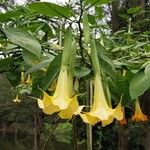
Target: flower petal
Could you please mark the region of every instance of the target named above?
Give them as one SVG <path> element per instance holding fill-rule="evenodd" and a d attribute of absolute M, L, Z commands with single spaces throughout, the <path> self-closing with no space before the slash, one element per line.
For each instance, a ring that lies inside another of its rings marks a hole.
<path fill-rule="evenodd" d="M 77 96 L 74 96 L 71 100 L 71 101 L 67 109 L 63 110 L 59 113 L 59 116 L 64 119 L 71 119 L 73 114 L 74 116 L 76 112 L 79 111 L 79 105 L 77 100 Z"/>
<path fill-rule="evenodd" d="M 92 116 L 87 113 L 83 114 L 79 114 L 83 121 L 86 123 L 93 125 L 98 124 L 96 123 L 100 122 L 100 119 L 96 117 Z"/>
<path fill-rule="evenodd" d="M 37 99 L 38 104 L 39 108 L 43 109 L 44 107 L 43 100 L 39 99 Z"/>

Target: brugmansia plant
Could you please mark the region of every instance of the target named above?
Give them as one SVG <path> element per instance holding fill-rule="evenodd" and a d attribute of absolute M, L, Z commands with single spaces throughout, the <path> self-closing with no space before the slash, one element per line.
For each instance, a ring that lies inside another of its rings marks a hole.
<path fill-rule="evenodd" d="M 101 71 L 100 65 L 98 60 L 97 51 L 94 40 L 92 40 L 91 45 L 91 55 L 94 72 L 94 98 L 93 105 L 90 111 L 90 112 L 82 114 L 80 114 L 80 115 L 84 122 L 88 123 L 93 125 L 101 121 L 103 127 L 104 126 L 105 126 L 111 123 L 115 117 L 117 120 L 122 120 L 123 118 L 123 114 L 122 110 L 121 103 L 114 109 L 110 106 L 109 107 L 108 101 L 105 96 L 103 85 L 102 84 L 101 73 L 100 69 Z"/>
<path fill-rule="evenodd" d="M 12 101 L 18 104 L 21 103 L 23 107 L 25 102 L 32 103 L 31 107 L 36 108 L 35 117 L 43 119 L 48 116 L 53 114 L 62 119 L 67 119 L 75 125 L 77 120 L 85 122 L 90 130 L 92 125 L 105 127 L 115 121 L 122 127 L 131 121 L 148 121 L 148 116 L 144 114 L 140 106 L 139 100 L 140 96 L 150 89 L 150 73 L 149 32 L 134 32 L 132 25 L 136 26 L 130 18 L 134 17 L 133 21 L 138 18 L 135 13 L 136 11 L 142 16 L 137 10 L 137 8 L 131 8 L 124 17 L 123 22 L 123 29 L 115 33 L 111 33 L 110 22 L 105 25 L 104 14 L 108 14 L 107 9 L 104 5 L 108 3 L 111 15 L 116 12 L 113 11 L 115 2 L 111 0 L 80 0 L 76 1 L 70 1 L 66 6 L 62 6 L 46 2 L 37 2 L 28 4 L 25 6 L 18 6 L 13 11 L 12 7 L 8 8 L 5 13 L 0 13 L 0 58 L 0 72 L 6 72 L 7 77 L 17 92 L 16 97 Z M 35 97 L 38 108 L 34 100 L 28 101 L 28 97 L 23 100 L 21 94 L 25 94 L 30 97 Z M 128 18 L 125 23 L 129 22 L 127 31 L 124 22 L 126 17 Z M 135 109 L 134 115 L 131 115 L 131 109 Z M 118 12 L 122 3 L 118 2 Z M 127 108 L 130 110 L 129 112 L 126 112 Z M 34 112 L 30 109 L 30 114 Z M 135 103 L 135 107 L 131 107 Z M 80 98 L 78 94 L 82 95 Z M 117 26 L 120 27 L 121 23 Z M 89 81 L 92 83 L 90 86 Z M 43 114 L 41 116 L 41 110 Z"/>
<path fill-rule="evenodd" d="M 55 112 L 59 112 L 58 116 L 64 119 L 71 119 L 73 115 L 76 115 L 80 113 L 83 107 L 84 106 L 79 106 L 78 100 L 77 99 L 77 95 L 73 96 L 73 75 L 74 65 L 76 50 L 76 43 L 73 41 L 72 43 L 72 38 L 71 29 L 69 29 L 66 34 L 65 39 L 64 48 L 62 57 L 62 61 L 60 71 L 57 82 L 56 88 L 54 93 L 53 96 L 49 96 L 46 92 L 42 92 L 44 93 L 43 99 L 38 99 L 38 104 L 41 109 L 43 109 L 43 111 L 44 113 L 49 115 L 55 113 Z"/>

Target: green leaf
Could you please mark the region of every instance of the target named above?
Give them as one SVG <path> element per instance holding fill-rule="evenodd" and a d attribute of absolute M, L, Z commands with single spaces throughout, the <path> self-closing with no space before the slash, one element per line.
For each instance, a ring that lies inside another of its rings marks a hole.
<path fill-rule="evenodd" d="M 42 89 L 45 90 L 47 89 L 56 77 L 58 74 L 60 70 L 61 65 L 61 61 L 62 55 L 60 54 L 57 56 L 56 56 L 50 64 L 47 71 L 43 82 L 42 83 Z"/>
<path fill-rule="evenodd" d="M 90 29 L 88 19 L 87 12 L 84 12 L 83 19 L 83 31 L 85 43 L 88 44 L 90 40 Z"/>
<path fill-rule="evenodd" d="M 23 52 L 22 56 L 24 61 L 25 61 L 26 64 L 33 66 L 39 63 L 40 62 L 41 62 L 40 58 L 38 57 L 34 54 L 28 51 L 23 51 Z"/>
<path fill-rule="evenodd" d="M 23 48 L 36 55 L 36 56 L 40 56 L 41 52 L 41 46 L 39 42 L 30 34 L 26 31 L 18 28 L 14 28 L 10 27 L 11 28 L 6 28 L 5 27 L 4 32 L 9 40 L 15 44 L 18 45 Z"/>
<path fill-rule="evenodd" d="M 15 20 L 20 18 L 20 16 L 26 16 L 30 14 L 28 10 L 22 7 L 21 8 L 10 11 L 8 11 L 5 13 L 1 13 L 0 16 L 0 21 L 3 22 L 9 21 L 15 19 Z"/>
<path fill-rule="evenodd" d="M 6 72 L 7 79 L 8 79 L 12 86 L 17 86 L 19 84 L 20 80 L 20 73 L 14 70 L 10 72 Z"/>
<path fill-rule="evenodd" d="M 95 25 L 96 23 L 95 16 L 93 15 L 89 15 L 88 13 L 88 20 L 90 24 Z"/>
<path fill-rule="evenodd" d="M 86 76 L 90 74 L 91 70 L 89 68 L 81 67 L 75 67 L 74 74 L 77 78 L 85 77 Z"/>
<path fill-rule="evenodd" d="M 29 74 L 38 70 L 45 70 L 45 66 L 46 68 L 52 60 L 50 59 L 46 59 L 48 60 L 45 60 L 36 65 L 35 65 L 28 70 L 27 70 L 26 74 Z"/>
<path fill-rule="evenodd" d="M 117 75 L 116 73 L 116 80 L 114 81 L 109 77 L 108 76 L 107 80 L 109 84 L 109 89 L 111 93 L 112 99 L 116 101 L 114 102 L 116 102 L 118 103 L 120 100 L 122 96 L 122 105 L 124 106 L 128 106 L 129 103 L 130 105 L 131 99 L 129 91 L 129 79 L 131 75 L 130 76 L 127 72 L 126 76 L 122 76 L 122 75 L 118 73 Z"/>
<path fill-rule="evenodd" d="M 115 72 L 116 72 L 114 64 L 111 57 L 110 56 L 107 50 L 107 48 L 106 50 L 104 46 L 103 46 L 98 42 L 96 42 L 98 56 L 101 68 L 102 68 L 102 70 L 114 80 L 115 80 L 115 76 L 116 76 Z"/>
<path fill-rule="evenodd" d="M 28 9 L 33 13 L 35 14 L 39 14 L 46 15 L 50 17 L 54 17 L 54 16 L 67 18 L 71 16 L 73 13 L 72 13 L 70 8 L 64 6 L 60 6 L 52 3 L 46 2 L 35 2 L 37 3 L 33 3 L 28 5 Z"/>
<path fill-rule="evenodd" d="M 15 60 L 12 58 L 6 58 L 4 59 L 0 59 L 0 71 L 3 70 L 7 71 L 11 65 L 11 63 L 12 65 Z"/>
<path fill-rule="evenodd" d="M 117 80 L 116 83 L 118 92 L 119 90 L 120 96 L 121 97 L 122 95 L 122 103 L 124 106 L 129 104 L 129 103 L 131 99 L 129 92 L 129 83 L 126 77 L 126 76 L 117 75 L 116 80 Z"/>
<path fill-rule="evenodd" d="M 95 7 L 96 14 L 100 20 L 101 19 L 102 19 L 104 15 L 103 14 L 103 9 L 100 7 Z"/>
<path fill-rule="evenodd" d="M 150 78 L 150 61 L 146 66 L 144 71 L 146 76 Z"/>
<path fill-rule="evenodd" d="M 150 42 L 138 42 L 134 48 L 136 49 L 145 45 L 149 43 Z"/>
<path fill-rule="evenodd" d="M 140 9 L 141 11 L 141 7 L 139 6 L 135 7 L 134 7 L 127 10 L 127 13 L 130 14 L 134 14 L 138 12 Z"/>
<path fill-rule="evenodd" d="M 125 14 L 119 14 L 119 17 L 123 18 L 123 19 L 127 20 L 131 17 L 129 15 Z"/>
<path fill-rule="evenodd" d="M 106 4 L 112 1 L 110 0 L 85 0 L 85 4 L 88 5 L 86 4 L 91 4 L 93 6 L 101 5 Z"/>
<path fill-rule="evenodd" d="M 144 72 L 140 72 L 136 74 L 135 74 L 130 83 L 129 89 L 131 98 L 132 100 L 137 98 L 137 97 L 141 95 L 147 90 L 150 88 L 150 80 L 149 80 L 150 78 L 147 76 L 146 76 Z"/>

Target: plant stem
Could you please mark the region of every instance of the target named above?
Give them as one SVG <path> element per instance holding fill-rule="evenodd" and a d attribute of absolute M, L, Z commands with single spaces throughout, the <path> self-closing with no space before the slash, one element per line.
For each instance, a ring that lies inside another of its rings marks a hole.
<path fill-rule="evenodd" d="M 42 149 L 42 150 L 46 150 L 45 149 L 49 140 L 58 126 L 59 124 L 59 120 L 57 124 L 56 123 L 52 131 L 47 138 L 45 143 L 44 144 L 43 148 Z"/>
<path fill-rule="evenodd" d="M 90 81 L 88 81 L 87 88 L 87 98 L 86 105 L 90 105 L 91 107 L 92 103 L 93 95 L 93 91 L 92 80 Z M 92 126 L 87 124 L 86 128 L 87 136 L 87 150 L 92 150 Z"/>
<path fill-rule="evenodd" d="M 72 121 L 73 123 L 73 138 L 74 146 L 74 150 L 79 150 L 78 146 L 77 133 L 76 127 L 76 123 L 75 120 L 76 122 L 75 118 L 75 116 Z"/>

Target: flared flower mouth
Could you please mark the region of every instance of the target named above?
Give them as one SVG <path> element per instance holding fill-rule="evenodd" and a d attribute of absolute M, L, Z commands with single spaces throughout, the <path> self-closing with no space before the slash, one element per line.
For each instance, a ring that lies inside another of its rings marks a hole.
<path fill-rule="evenodd" d="M 94 87 L 94 100 L 93 105 L 90 111 L 91 112 L 80 114 L 80 115 L 84 122 L 88 123 L 93 125 L 101 121 L 102 121 L 102 126 L 105 126 L 111 123 L 115 117 L 118 120 L 122 120 L 123 118 L 123 114 L 121 108 L 121 104 L 120 104 L 114 109 L 113 109 L 109 107 L 107 102 L 105 96 L 101 80 L 99 76 L 97 75 L 95 76 Z"/>
<path fill-rule="evenodd" d="M 19 102 L 20 104 L 21 100 L 19 99 L 19 95 L 17 94 L 15 99 L 13 99 L 13 102 L 16 102 L 14 103 Z"/>
<path fill-rule="evenodd" d="M 135 103 L 135 112 L 133 116 L 132 115 L 132 120 L 137 122 L 142 121 L 147 121 L 148 119 L 149 118 L 145 115 L 143 113 L 140 107 L 139 101 L 138 99 Z"/>
<path fill-rule="evenodd" d="M 62 68 L 59 75 L 56 87 L 56 89 L 53 96 L 49 96 L 46 92 L 42 92 L 44 93 L 43 100 L 39 99 L 38 100 L 38 106 L 42 109 L 44 113 L 50 115 L 56 112 L 59 112 L 59 116 L 64 119 L 68 119 L 72 117 L 72 115 L 78 115 L 81 111 L 83 107 L 84 106 L 79 106 L 79 104 L 77 100 L 77 96 L 71 97 L 72 95 L 72 82 L 67 73 L 67 69 L 66 67 L 62 67 Z"/>

